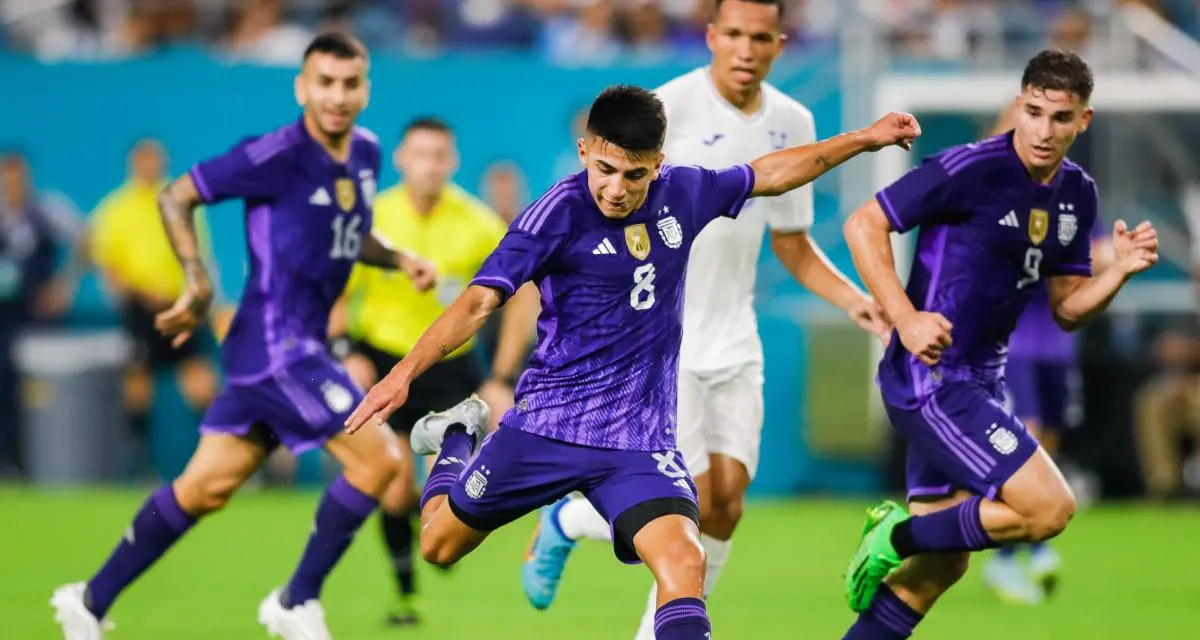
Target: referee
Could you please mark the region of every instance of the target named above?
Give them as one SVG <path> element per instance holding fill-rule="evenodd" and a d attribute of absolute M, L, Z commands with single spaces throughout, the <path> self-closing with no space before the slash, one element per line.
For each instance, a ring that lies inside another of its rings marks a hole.
<path fill-rule="evenodd" d="M 374 228 L 394 244 L 422 255 L 435 266 L 439 282 L 433 290 L 419 293 L 404 276 L 357 264 L 345 291 L 344 302 L 331 321 L 331 335 L 345 326 L 346 336 L 333 345 L 351 376 L 364 388 L 369 388 L 399 362 L 436 318 L 456 299 L 506 232 L 507 225 L 489 207 L 449 180 L 459 164 L 453 132 L 444 121 L 426 116 L 411 122 L 404 130 L 393 158 L 403 181 L 379 194 L 374 205 Z M 413 563 L 414 531 L 419 520 L 414 459 L 407 439 L 413 425 L 423 415 L 449 407 L 477 391 L 492 408 L 495 421 L 512 403 L 513 386 L 531 340 L 538 307 L 537 290 L 528 285 L 506 305 L 496 349 L 488 369 L 474 339 L 462 346 L 413 382 L 408 401 L 388 421 L 404 443 L 401 471 L 383 498 L 381 516 L 385 541 L 392 559 L 399 590 L 398 606 L 387 616 L 389 626 L 417 625 Z"/>

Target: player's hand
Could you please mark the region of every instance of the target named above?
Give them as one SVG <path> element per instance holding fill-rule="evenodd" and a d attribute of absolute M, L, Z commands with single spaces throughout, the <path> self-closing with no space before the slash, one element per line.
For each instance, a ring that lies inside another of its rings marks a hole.
<path fill-rule="evenodd" d="M 406 374 L 399 373 L 394 369 L 371 388 L 364 399 L 355 409 L 344 423 L 346 433 L 352 434 L 368 423 L 383 426 L 392 414 L 405 404 L 409 392 L 410 382 Z"/>
<path fill-rule="evenodd" d="M 914 139 L 921 135 L 921 128 L 915 117 L 910 114 L 897 112 L 891 112 L 881 118 L 863 131 L 868 151 L 875 151 L 882 148 L 894 145 L 909 150 Z"/>
<path fill-rule="evenodd" d="M 179 297 L 171 307 L 155 316 L 155 327 L 163 336 L 173 337 L 172 346 L 177 348 L 186 342 L 200 325 L 206 321 L 207 313 L 212 301 L 212 289 L 200 286 L 190 285 Z"/>
<path fill-rule="evenodd" d="M 885 347 L 890 339 L 892 326 L 881 306 L 869 297 L 863 296 L 847 309 L 848 315 L 864 330 L 879 337 Z"/>
<path fill-rule="evenodd" d="M 402 270 L 418 291 L 423 292 L 432 288 L 436 283 L 436 279 L 437 275 L 436 270 L 432 263 L 419 256 L 408 255 L 403 258 L 400 266 Z"/>
<path fill-rule="evenodd" d="M 932 366 L 938 363 L 944 350 L 952 344 L 950 333 L 953 325 L 940 313 L 918 312 L 897 322 L 896 327 L 901 340 L 906 349 L 926 365 Z"/>
<path fill-rule="evenodd" d="M 1112 241 L 1114 264 L 1118 265 L 1126 274 L 1135 274 L 1144 271 L 1158 262 L 1158 241 L 1157 232 L 1149 221 L 1144 221 L 1130 231 L 1124 220 L 1117 220 L 1114 225 Z"/>

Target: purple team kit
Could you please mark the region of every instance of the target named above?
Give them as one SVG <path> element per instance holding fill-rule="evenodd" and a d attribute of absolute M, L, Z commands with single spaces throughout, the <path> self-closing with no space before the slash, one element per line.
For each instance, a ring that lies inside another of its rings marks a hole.
<path fill-rule="evenodd" d="M 696 518 L 695 487 L 676 445 L 676 386 L 686 266 L 694 237 L 711 221 L 721 216 L 736 217 L 754 184 L 752 169 L 742 165 L 718 171 L 667 165 L 651 184 L 644 205 L 625 219 L 607 219 L 592 200 L 585 171 L 563 179 L 525 210 L 513 223 L 503 240 L 483 265 L 471 284 L 492 287 L 508 298 L 526 280 L 538 285 L 543 309 L 537 324 L 538 344 L 516 389 L 515 403 L 462 474 L 431 476 L 426 488 L 427 497 L 448 484 L 451 509 L 470 527 L 490 531 L 576 490 L 583 492 L 613 527 L 615 553 L 625 562 L 638 562 L 630 539 L 622 533 L 619 517 L 635 506 L 657 500 L 685 501 Z"/>
<path fill-rule="evenodd" d="M 266 427 L 269 444 L 283 444 L 296 454 L 319 447 L 342 430 L 344 421 L 363 396 L 344 370 L 328 356 L 325 347 L 328 317 L 349 276 L 373 221 L 371 204 L 382 157 L 374 135 L 357 127 L 353 130 L 349 161 L 338 164 L 298 121 L 265 135 L 242 141 L 225 154 L 195 165 L 189 173 L 204 203 L 216 203 L 233 198 L 245 200 L 249 271 L 243 297 L 222 347 L 222 359 L 228 383 L 212 403 L 202 423 L 202 431 L 247 436 L 255 425 Z"/>
<path fill-rule="evenodd" d="M 906 350 L 896 334 L 892 339 L 879 366 L 878 381 L 889 419 L 908 441 L 907 478 L 909 497 L 947 495 L 962 488 L 993 499 L 1003 485 L 1039 447 L 1018 419 L 1004 405 L 1004 371 L 1009 338 L 1030 297 L 1045 286 L 1044 279 L 1061 275 L 1091 275 L 1090 236 L 1098 213 L 1095 182 L 1080 168 L 1067 159 L 1049 184 L 1033 183 L 1014 149 L 1011 133 L 940 152 L 876 195 L 895 232 L 920 229 L 906 293 L 918 311 L 941 313 L 952 325 L 953 344 L 944 351 L 937 366 L 928 367 Z"/>

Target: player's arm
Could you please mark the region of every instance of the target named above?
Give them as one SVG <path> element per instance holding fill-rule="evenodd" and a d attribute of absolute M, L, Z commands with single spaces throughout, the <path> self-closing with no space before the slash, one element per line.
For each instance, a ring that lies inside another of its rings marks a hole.
<path fill-rule="evenodd" d="M 195 209 L 201 202 L 201 196 L 190 174 L 185 174 L 174 181 L 160 192 L 157 200 L 160 214 L 167 236 L 186 277 L 186 289 L 172 310 L 181 312 L 165 319 L 159 329 L 177 336 L 176 343 L 180 344 L 185 340 L 198 321 L 205 316 L 212 301 L 214 290 L 210 276 L 201 257 L 201 245 L 195 225 Z"/>
<path fill-rule="evenodd" d="M 391 372 L 404 383 L 409 383 L 464 344 L 480 330 L 491 315 L 505 301 L 500 291 L 490 287 L 474 284 L 467 287 L 464 291 L 430 326 L 416 342 L 411 350 Z"/>
<path fill-rule="evenodd" d="M 920 135 L 920 127 L 912 115 L 898 113 L 890 113 L 867 128 L 845 133 L 816 143 L 789 148 L 760 157 L 750 165 L 754 173 L 754 183 L 750 197 L 779 195 L 811 182 L 835 167 L 864 152 L 877 150 L 890 145 L 898 145 L 906 149 L 910 147 L 911 141 Z"/>
<path fill-rule="evenodd" d="M 772 230 L 770 240 L 772 249 L 776 256 L 798 282 L 811 292 L 848 313 L 862 328 L 885 339 L 890 332 L 890 323 L 883 317 L 881 308 L 832 264 L 807 231 L 780 231 Z"/>
<path fill-rule="evenodd" d="M 436 270 L 430 262 L 408 251 L 394 247 L 388 240 L 374 229 L 365 237 L 358 262 L 375 267 L 403 271 L 418 291 L 426 291 L 436 284 Z"/>
<path fill-rule="evenodd" d="M 1057 324 L 1065 331 L 1073 331 L 1106 310 L 1121 288 L 1132 276 L 1153 266 L 1158 260 L 1158 247 L 1157 232 L 1149 222 L 1143 222 L 1130 231 L 1123 221 L 1119 219 L 1114 226 L 1112 241 L 1113 261 L 1094 276 L 1085 275 L 1086 269 L 1079 269 L 1084 273 L 1062 273 L 1051 277 L 1049 283 L 1051 307 Z"/>
<path fill-rule="evenodd" d="M 531 282 L 521 286 L 505 306 L 501 322 L 496 349 L 493 359 L 490 378 L 511 387 L 515 385 L 517 372 L 527 353 L 531 335 L 540 309 L 538 289 Z"/>

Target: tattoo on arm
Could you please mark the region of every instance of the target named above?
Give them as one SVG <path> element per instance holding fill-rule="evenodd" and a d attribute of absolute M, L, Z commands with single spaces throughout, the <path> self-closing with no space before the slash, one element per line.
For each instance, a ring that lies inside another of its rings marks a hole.
<path fill-rule="evenodd" d="M 449 355 L 453 350 L 450 346 L 444 343 L 440 343 L 438 348 L 440 356 L 443 358 Z"/>
<path fill-rule="evenodd" d="M 211 296 L 212 285 L 200 255 L 200 249 L 194 222 L 194 208 L 198 201 L 194 187 L 190 183 L 183 185 L 181 179 L 164 190 L 158 197 L 160 215 L 165 231 L 173 250 L 185 272 L 190 287 L 202 297 Z"/>
<path fill-rule="evenodd" d="M 830 170 L 835 166 L 830 162 L 823 156 L 818 156 L 814 161 L 825 170 Z"/>

